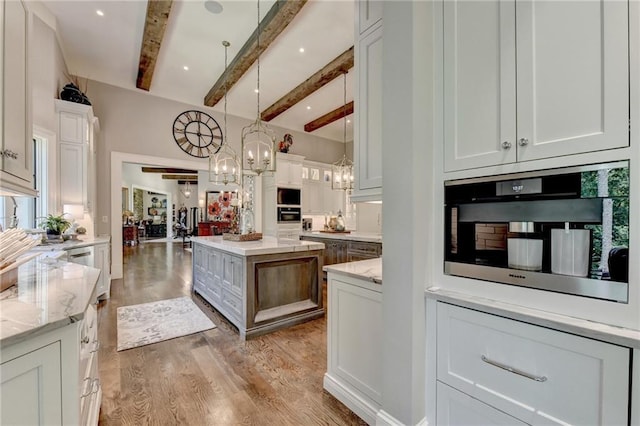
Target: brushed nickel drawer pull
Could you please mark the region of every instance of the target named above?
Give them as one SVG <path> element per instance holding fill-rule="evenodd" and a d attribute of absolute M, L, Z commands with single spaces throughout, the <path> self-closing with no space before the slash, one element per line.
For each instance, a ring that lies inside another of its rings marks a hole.
<path fill-rule="evenodd" d="M 527 378 L 539 382 L 545 382 L 548 378 L 545 376 L 536 376 L 515 368 L 506 365 L 489 359 L 484 355 L 481 356 L 482 361 L 491 365 L 510 372 Z"/>

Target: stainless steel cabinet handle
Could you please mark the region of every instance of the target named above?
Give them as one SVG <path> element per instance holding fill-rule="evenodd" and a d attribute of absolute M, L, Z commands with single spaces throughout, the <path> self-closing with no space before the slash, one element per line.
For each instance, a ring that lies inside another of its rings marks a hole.
<path fill-rule="evenodd" d="M 482 361 L 491 365 L 510 372 L 527 378 L 539 382 L 545 382 L 548 378 L 545 376 L 536 376 L 518 369 L 506 365 L 489 359 L 484 355 L 481 356 Z"/>
<path fill-rule="evenodd" d="M 8 149 L 6 149 L 1 151 L 0 152 L 0 156 L 2 157 L 6 157 L 16 160 L 14 159 L 18 159 L 18 153 L 12 151 Z"/>
<path fill-rule="evenodd" d="M 91 254 L 90 250 L 89 252 L 85 252 L 77 254 L 71 254 L 70 257 L 77 258 L 89 256 L 91 255 Z"/>
<path fill-rule="evenodd" d="M 505 141 L 501 143 L 501 145 L 503 149 L 510 149 L 512 145 L 511 142 Z"/>
<path fill-rule="evenodd" d="M 519 140 L 519 144 L 520 146 L 524 146 L 528 145 L 529 141 L 527 138 L 520 138 Z"/>

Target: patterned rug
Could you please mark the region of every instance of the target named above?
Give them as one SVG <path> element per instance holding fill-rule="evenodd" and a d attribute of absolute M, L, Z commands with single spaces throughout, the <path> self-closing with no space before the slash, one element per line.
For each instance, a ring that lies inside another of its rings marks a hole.
<path fill-rule="evenodd" d="M 117 352 L 199 332 L 215 328 L 215 324 L 207 317 L 189 297 L 178 298 L 117 308 Z"/>

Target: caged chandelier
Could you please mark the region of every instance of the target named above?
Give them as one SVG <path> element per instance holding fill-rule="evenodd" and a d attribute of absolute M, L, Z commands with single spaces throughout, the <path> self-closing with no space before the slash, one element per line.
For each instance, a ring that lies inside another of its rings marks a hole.
<path fill-rule="evenodd" d="M 243 128 L 241 140 L 242 173 L 246 175 L 260 175 L 266 172 L 275 172 L 276 168 L 276 137 L 274 131 L 261 120 L 260 115 L 260 56 L 258 53 L 257 62 L 257 117 L 255 122 L 248 126 Z M 258 18 L 257 39 L 257 51 L 260 52 L 260 2 L 259 0 L 257 6 Z"/>
<path fill-rule="evenodd" d="M 342 159 L 332 165 L 332 190 L 343 190 L 349 193 L 354 189 L 354 163 L 346 157 L 346 124 L 347 120 L 346 113 L 346 72 L 344 73 L 343 96 L 343 135 L 344 153 Z"/>
<path fill-rule="evenodd" d="M 215 184 L 222 185 L 228 185 L 230 184 L 241 185 L 241 167 L 236 153 L 227 140 L 227 143 L 223 143 L 220 150 L 216 153 L 209 156 L 209 181 Z M 224 90 L 224 138 L 227 139 L 227 81 L 225 73 Z M 227 50 L 230 44 L 227 40 L 222 42 L 225 49 L 225 72 L 227 71 Z"/>

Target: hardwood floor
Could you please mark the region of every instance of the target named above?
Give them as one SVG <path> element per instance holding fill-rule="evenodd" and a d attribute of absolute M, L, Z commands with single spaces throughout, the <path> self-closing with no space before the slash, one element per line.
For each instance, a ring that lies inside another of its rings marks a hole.
<path fill-rule="evenodd" d="M 326 322 L 324 318 L 242 342 L 233 326 L 196 296 L 196 302 L 218 327 L 215 329 L 117 353 L 116 311 L 118 307 L 189 295 L 191 282 L 191 253 L 183 249 L 181 244 L 150 243 L 124 248 L 124 279 L 113 280 L 110 300 L 100 302 L 99 309 L 99 365 L 103 393 L 99 425 L 357 425 L 366 424 L 322 388 L 322 378 L 326 368 Z"/>

